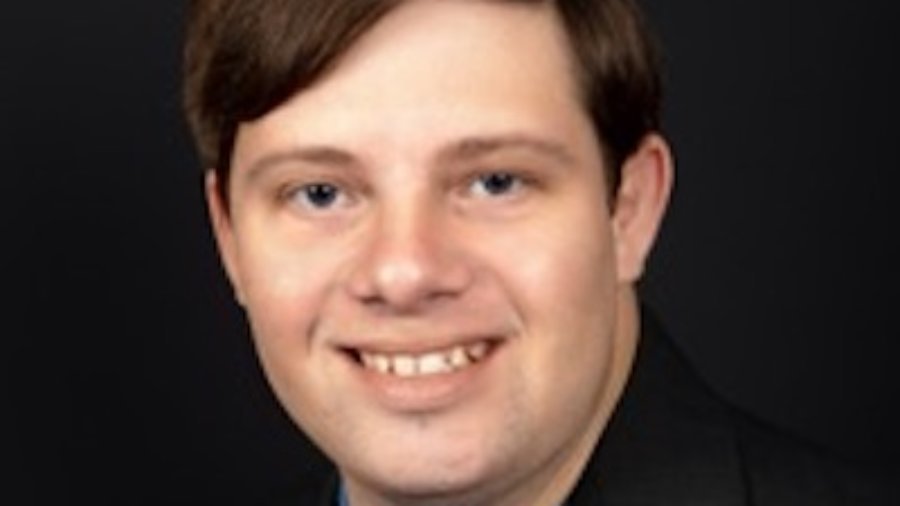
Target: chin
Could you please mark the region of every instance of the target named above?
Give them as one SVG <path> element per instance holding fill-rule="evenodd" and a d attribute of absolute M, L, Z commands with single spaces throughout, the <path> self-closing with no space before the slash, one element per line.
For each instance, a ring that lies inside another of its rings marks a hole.
<path fill-rule="evenodd" d="M 419 497 L 440 497 L 457 499 L 456 505 L 463 494 L 468 495 L 483 490 L 486 485 L 497 481 L 492 470 L 505 468 L 491 457 L 491 446 L 480 441 L 461 438 L 442 438 L 426 440 L 406 437 L 385 440 L 369 448 L 364 459 L 359 456 L 345 465 L 339 463 L 344 473 L 371 488 L 378 489 L 389 496 L 414 498 Z"/>

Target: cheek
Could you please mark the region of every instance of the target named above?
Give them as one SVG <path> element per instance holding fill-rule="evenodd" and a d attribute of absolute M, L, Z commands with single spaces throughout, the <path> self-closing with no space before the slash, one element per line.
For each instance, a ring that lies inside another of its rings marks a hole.
<path fill-rule="evenodd" d="M 576 391 L 587 393 L 592 385 L 602 381 L 611 358 L 617 285 L 612 244 L 608 224 L 602 220 L 603 211 L 587 206 L 582 212 L 568 212 L 556 219 L 548 219 L 539 226 L 531 226 L 521 234 L 497 235 L 492 240 L 492 263 L 507 297 L 514 307 L 524 333 L 519 361 L 523 369 L 523 377 L 530 385 L 529 390 L 549 402 Z"/>
<path fill-rule="evenodd" d="M 297 244 L 258 235 L 247 235 L 240 258 L 244 287 L 245 305 L 258 357 L 270 384 L 281 403 L 298 423 L 315 431 L 318 425 L 331 423 L 330 404 L 318 393 L 334 391 L 333 376 L 328 369 L 329 360 L 322 360 L 326 355 L 326 348 L 317 336 L 316 328 L 324 305 L 335 283 L 337 269 L 336 256 L 323 248 L 303 247 Z M 307 417 L 308 411 L 317 413 L 316 417 Z"/>
<path fill-rule="evenodd" d="M 540 224 L 529 223 L 520 230 L 494 234 L 481 242 L 508 296 L 513 302 L 525 326 L 548 325 L 573 328 L 596 320 L 591 316 L 609 311 L 617 285 L 612 240 L 608 223 L 602 220 L 602 211 L 591 206 L 586 209 L 547 215 Z"/>
<path fill-rule="evenodd" d="M 336 266 L 332 265 L 335 257 L 319 248 L 312 248 L 284 241 L 248 234 L 240 258 L 245 300 L 248 314 L 258 346 L 283 348 L 310 344 L 308 340 L 324 299 L 332 287 Z"/>
<path fill-rule="evenodd" d="M 528 319 L 528 327 L 537 334 L 535 349 L 539 349 L 535 362 L 557 361 L 555 375 L 578 374 L 578 367 L 567 368 L 589 357 L 605 357 L 612 337 L 616 285 L 613 255 L 608 242 L 595 235 L 587 234 L 576 237 L 556 238 L 554 246 L 543 252 L 540 259 L 535 258 L 522 275 L 523 311 Z"/>

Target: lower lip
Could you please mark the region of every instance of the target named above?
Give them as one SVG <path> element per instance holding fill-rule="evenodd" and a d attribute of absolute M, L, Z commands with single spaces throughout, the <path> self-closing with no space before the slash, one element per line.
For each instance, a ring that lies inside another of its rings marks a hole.
<path fill-rule="evenodd" d="M 428 413 L 447 409 L 472 397 L 483 389 L 479 387 L 491 363 L 495 361 L 502 347 L 495 344 L 487 355 L 479 361 L 462 369 L 445 373 L 407 377 L 381 373 L 365 367 L 353 358 L 347 358 L 353 369 L 352 374 L 357 378 L 369 395 L 380 405 L 391 411 L 414 414 Z"/>

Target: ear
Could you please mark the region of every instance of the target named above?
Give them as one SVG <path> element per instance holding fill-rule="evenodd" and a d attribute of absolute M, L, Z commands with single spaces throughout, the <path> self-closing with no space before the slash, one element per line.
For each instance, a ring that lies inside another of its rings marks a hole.
<path fill-rule="evenodd" d="M 622 165 L 620 184 L 615 196 L 612 220 L 612 230 L 616 253 L 618 280 L 623 283 L 635 283 L 643 273 L 645 262 L 653 245 L 660 225 L 667 207 L 674 177 L 673 161 L 671 151 L 665 140 L 659 134 L 650 134 L 644 138 L 636 151 Z"/>
<path fill-rule="evenodd" d="M 244 301 L 241 278 L 238 265 L 237 252 L 232 219 L 228 205 L 223 199 L 224 194 L 220 185 L 224 184 L 219 178 L 215 170 L 209 169 L 205 174 L 205 193 L 208 211 L 215 239 L 223 266 L 232 285 L 238 303 L 244 306 Z"/>

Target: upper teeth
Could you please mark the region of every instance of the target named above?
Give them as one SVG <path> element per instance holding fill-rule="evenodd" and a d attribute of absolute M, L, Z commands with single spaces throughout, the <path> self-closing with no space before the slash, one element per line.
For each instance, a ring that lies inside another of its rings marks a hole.
<path fill-rule="evenodd" d="M 470 345 L 461 345 L 445 350 L 416 355 L 406 353 L 392 354 L 369 352 L 360 352 L 361 361 L 365 367 L 383 374 L 391 374 L 401 377 L 407 377 L 440 374 L 462 369 L 479 361 L 486 356 L 490 345 L 484 340 Z"/>

